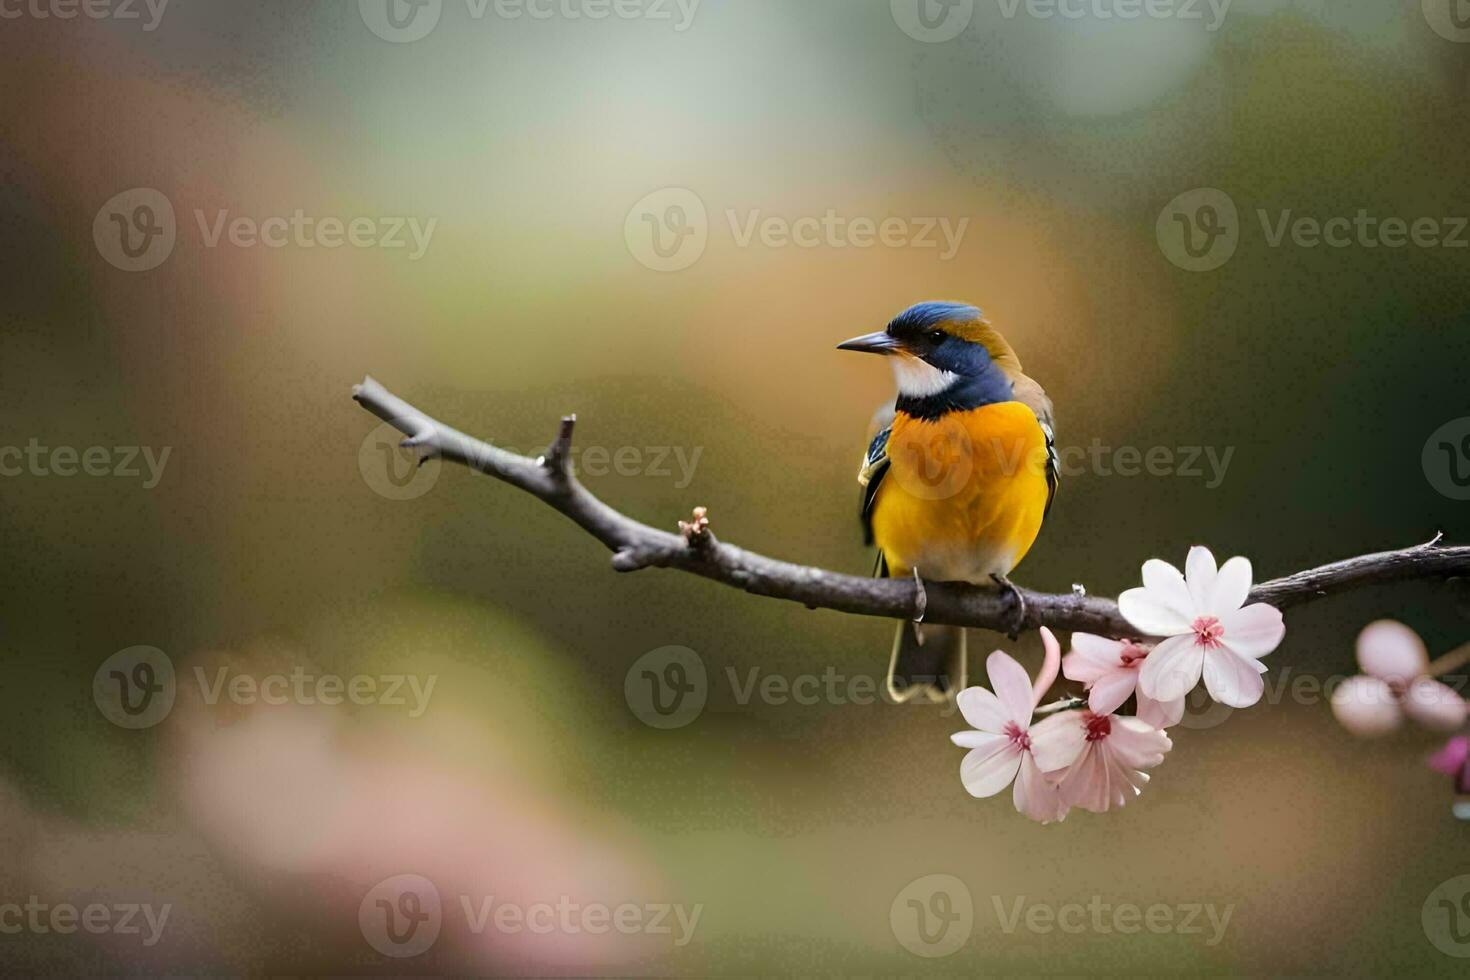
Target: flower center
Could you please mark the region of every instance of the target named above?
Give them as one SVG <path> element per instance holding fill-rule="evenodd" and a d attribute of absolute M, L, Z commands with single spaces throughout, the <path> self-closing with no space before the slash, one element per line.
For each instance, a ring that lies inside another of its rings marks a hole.
<path fill-rule="evenodd" d="M 1223 625 L 1215 616 L 1205 616 L 1196 619 L 1191 625 L 1196 637 L 1196 644 L 1206 649 L 1213 649 L 1221 646 L 1221 639 L 1225 632 Z"/>
<path fill-rule="evenodd" d="M 1149 650 L 1130 640 L 1125 640 L 1123 648 L 1120 652 L 1120 665 L 1124 668 L 1136 668 L 1148 656 Z"/>
<path fill-rule="evenodd" d="M 1083 720 L 1086 740 L 1090 742 L 1098 741 L 1107 738 L 1111 733 L 1111 721 L 1109 716 L 1096 714 L 1090 711 L 1085 711 Z"/>
<path fill-rule="evenodd" d="M 1004 726 L 1003 733 L 1017 748 L 1023 751 L 1031 751 L 1031 741 L 1028 732 L 1024 731 L 1014 722 L 1009 722 Z"/>

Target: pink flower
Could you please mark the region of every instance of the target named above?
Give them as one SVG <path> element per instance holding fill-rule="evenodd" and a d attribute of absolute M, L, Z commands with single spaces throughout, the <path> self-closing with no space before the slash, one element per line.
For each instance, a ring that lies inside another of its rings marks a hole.
<path fill-rule="evenodd" d="M 1046 778 L 1034 759 L 1031 737 L 1033 709 L 1057 675 L 1061 649 L 1051 630 L 1041 629 L 1046 654 L 1043 668 L 1034 687 L 1023 666 L 1002 651 L 993 651 L 987 660 L 987 670 L 993 691 L 974 686 L 959 693 L 957 703 L 965 719 L 975 730 L 956 733 L 950 737 L 956 745 L 970 750 L 961 764 L 961 779 L 967 791 L 975 797 L 991 797 L 1014 783 L 1013 801 L 1017 811 L 1044 823 L 1062 819 L 1067 812 L 1052 781 Z"/>
<path fill-rule="evenodd" d="M 1470 737 L 1461 735 L 1450 739 L 1442 749 L 1429 758 L 1428 763 L 1431 768 L 1451 776 L 1455 779 L 1455 788 L 1458 795 L 1470 795 Z"/>
<path fill-rule="evenodd" d="M 1140 669 L 1151 649 L 1131 640 L 1113 640 L 1087 633 L 1078 632 L 1072 635 L 1072 651 L 1062 659 L 1062 674 L 1069 679 L 1083 683 L 1089 694 L 1089 709 L 1099 715 L 1110 715 L 1130 697 L 1136 694 L 1138 701 L 1138 716 L 1157 728 L 1166 728 L 1178 723 L 1184 711 L 1184 697 L 1169 701 L 1156 701 L 1136 688 Z"/>
<path fill-rule="evenodd" d="M 1062 804 L 1099 812 L 1122 806 L 1139 793 L 1150 777 L 1142 770 L 1158 765 L 1173 745 L 1167 735 L 1138 718 L 1100 714 L 1086 710 L 1062 712 L 1045 720 L 1031 730 L 1031 745 L 1038 767 L 1056 778 L 1058 770 L 1064 769 L 1057 787 Z"/>
<path fill-rule="evenodd" d="M 1153 559 L 1142 565 L 1143 587 L 1128 590 L 1119 597 L 1120 612 L 1145 635 L 1167 637 L 1151 651 L 1139 671 L 1138 688 L 1150 698 L 1168 703 L 1184 697 L 1203 678 L 1211 698 L 1233 707 L 1247 707 L 1259 701 L 1265 687 L 1260 675 L 1267 669 L 1258 660 L 1275 649 L 1284 637 L 1285 628 L 1280 611 L 1264 603 L 1243 606 L 1252 585 L 1251 563 L 1243 557 L 1234 557 L 1217 569 L 1215 558 L 1207 548 L 1196 546 L 1188 553 L 1185 574 L 1163 560 Z"/>
<path fill-rule="evenodd" d="M 1331 703 L 1334 715 L 1350 733 L 1364 737 L 1381 735 L 1398 728 L 1406 715 L 1420 725 L 1435 731 L 1453 731 L 1463 725 L 1467 716 L 1466 702 L 1455 690 L 1426 675 L 1429 668 L 1428 651 L 1419 635 L 1406 625 L 1392 620 L 1380 620 L 1366 626 L 1357 639 L 1357 660 L 1364 673 L 1348 679 L 1334 690 Z"/>

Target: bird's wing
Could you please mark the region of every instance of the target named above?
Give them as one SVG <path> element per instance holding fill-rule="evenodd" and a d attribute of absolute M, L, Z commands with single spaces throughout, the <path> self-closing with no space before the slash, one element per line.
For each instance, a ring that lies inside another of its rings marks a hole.
<path fill-rule="evenodd" d="M 1048 498 L 1044 513 L 1048 515 L 1059 487 L 1059 456 L 1056 443 L 1052 403 L 1040 385 L 1025 374 L 1018 374 L 1013 378 L 1014 398 L 1031 408 L 1038 420 L 1045 436 L 1047 453 L 1046 474 L 1048 489 Z"/>
<path fill-rule="evenodd" d="M 872 436 L 858 475 L 858 481 L 863 489 L 860 511 L 860 516 L 864 532 L 864 543 L 870 545 L 874 542 L 871 521 L 872 508 L 879 487 L 889 468 L 890 462 L 887 452 L 888 443 L 892 432 L 893 407 L 887 406 L 876 414 L 872 425 L 876 432 Z M 880 571 L 876 574 L 886 574 L 883 564 L 883 558 L 880 552 L 878 561 Z"/>

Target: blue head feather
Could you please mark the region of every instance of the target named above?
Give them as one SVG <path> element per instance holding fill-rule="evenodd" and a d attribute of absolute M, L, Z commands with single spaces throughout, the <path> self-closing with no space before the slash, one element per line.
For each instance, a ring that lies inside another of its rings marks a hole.
<path fill-rule="evenodd" d="M 946 322 L 971 322 L 981 318 L 982 314 L 979 309 L 971 305 L 952 302 L 930 301 L 915 304 L 894 318 L 889 327 L 890 331 L 896 333 L 906 330 L 918 332 L 936 327 Z"/>

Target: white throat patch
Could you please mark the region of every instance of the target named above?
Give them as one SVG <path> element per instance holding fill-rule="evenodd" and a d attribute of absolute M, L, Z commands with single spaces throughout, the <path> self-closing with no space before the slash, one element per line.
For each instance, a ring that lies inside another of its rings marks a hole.
<path fill-rule="evenodd" d="M 913 398 L 921 398 L 936 395 L 948 389 L 958 378 L 957 374 L 936 368 L 919 358 L 904 354 L 895 354 L 889 358 L 900 394 Z"/>

